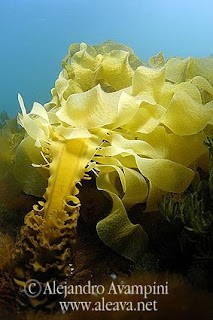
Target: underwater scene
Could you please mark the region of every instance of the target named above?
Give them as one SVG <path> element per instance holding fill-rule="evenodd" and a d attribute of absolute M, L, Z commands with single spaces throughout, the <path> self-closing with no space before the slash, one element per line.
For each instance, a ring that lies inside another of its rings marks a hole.
<path fill-rule="evenodd" d="M 163 319 L 200 320 L 213 320 L 213 44 L 211 40 L 213 6 L 209 0 L 183 2 L 126 0 L 122 1 L 74 0 L 9 0 L 0 3 L 2 49 L 0 53 L 2 72 L 0 114 L 0 320 L 51 320 L 110 319 L 159 320 Z"/>

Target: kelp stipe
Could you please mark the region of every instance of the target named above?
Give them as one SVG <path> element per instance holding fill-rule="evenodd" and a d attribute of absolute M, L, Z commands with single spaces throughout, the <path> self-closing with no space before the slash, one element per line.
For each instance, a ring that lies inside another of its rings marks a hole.
<path fill-rule="evenodd" d="M 78 139 L 65 142 L 60 142 L 56 140 L 52 141 L 46 151 L 51 158 L 49 165 L 50 176 L 48 182 L 48 186 L 44 196 L 45 202 L 39 202 L 38 205 L 34 205 L 33 209 L 25 218 L 25 224 L 22 228 L 19 242 L 11 258 L 15 261 L 14 276 L 14 280 L 20 287 L 24 287 L 27 280 L 35 278 L 43 282 L 50 281 L 55 278 L 59 281 L 70 275 L 69 259 L 72 251 L 72 246 L 75 241 L 75 236 L 77 221 L 79 214 L 80 202 L 77 197 L 78 191 L 77 185 L 85 175 L 85 168 L 91 155 L 88 151 L 88 147 L 86 141 L 82 139 Z M 30 299 L 31 304 L 34 305 L 47 302 L 47 295 L 44 301 L 34 299 Z"/>

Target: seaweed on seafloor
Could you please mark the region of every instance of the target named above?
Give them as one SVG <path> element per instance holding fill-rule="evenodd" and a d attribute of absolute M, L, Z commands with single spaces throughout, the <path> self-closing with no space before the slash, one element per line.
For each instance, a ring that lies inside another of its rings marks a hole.
<path fill-rule="evenodd" d="M 14 250 L 15 242 L 13 238 L 8 234 L 0 231 L 0 269 L 3 269 L 4 265 L 8 264 L 11 256 L 12 251 Z"/>
<path fill-rule="evenodd" d="M 15 303 L 15 299 L 16 291 L 14 286 L 10 278 L 5 270 L 4 270 L 6 265 L 10 270 L 10 263 L 11 255 L 13 251 L 15 246 L 15 242 L 13 238 L 9 235 L 0 231 L 0 310 L 3 309 L 3 306 L 11 310 L 13 304 L 14 307 Z M 1 316 L 1 311 L 0 314 L 0 320 L 2 315 Z M 12 297 L 12 302 L 11 300 Z"/>
<path fill-rule="evenodd" d="M 173 229 L 176 235 L 176 240 L 179 250 L 179 258 L 185 265 L 185 272 L 188 276 L 189 280 L 195 285 L 202 287 L 209 290 L 213 290 L 213 276 L 212 272 L 213 268 L 213 139 L 211 136 L 205 143 L 209 149 L 209 176 L 205 179 L 198 182 L 181 196 L 168 196 L 164 197 L 159 205 L 160 212 Z"/>
<path fill-rule="evenodd" d="M 8 311 L 14 310 L 13 307 L 14 307 L 16 303 L 15 302 L 16 290 L 13 283 L 8 275 L 7 270 L 6 272 L 5 267 L 10 270 L 10 263 L 11 255 L 15 247 L 15 242 L 13 237 L 7 233 L 0 231 L 0 310 L 4 310 L 4 308 Z M 5 310 L 5 314 L 2 315 L 2 311 L 0 311 L 0 319 L 5 319 L 6 315 L 7 312 Z"/>

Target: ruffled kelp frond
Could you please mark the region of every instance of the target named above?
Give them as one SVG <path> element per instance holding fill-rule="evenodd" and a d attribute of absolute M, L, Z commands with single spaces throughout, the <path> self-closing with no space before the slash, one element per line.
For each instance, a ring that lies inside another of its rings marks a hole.
<path fill-rule="evenodd" d="M 92 47 L 84 43 L 78 44 L 79 43 L 73 44 L 69 47 L 69 53 L 62 62 L 63 69 L 56 82 L 55 87 L 52 91 L 53 97 L 52 101 L 46 105 L 46 108 L 58 107 L 66 101 L 71 94 L 84 92 L 95 87 L 100 84 L 102 89 L 107 92 L 116 91 L 131 86 L 133 72 L 138 66 L 143 64 L 140 60 L 129 47 L 109 41 L 100 45 Z"/>
<path fill-rule="evenodd" d="M 87 145 L 93 139 L 97 139 L 88 163 L 92 161 L 94 170 L 98 172 L 97 184 L 99 189 L 107 190 L 118 196 L 123 202 L 127 209 L 139 202 L 147 202 L 147 211 L 156 209 L 159 197 L 167 192 L 179 193 L 184 191 L 192 181 L 196 170 L 207 151 L 202 142 L 206 139 L 205 130 L 209 129 L 212 124 L 213 112 L 211 101 L 204 105 L 202 99 L 203 90 L 207 90 L 213 99 L 211 85 L 206 79 L 196 76 L 189 81 L 173 83 L 167 81 L 167 75 L 171 67 L 169 61 L 159 68 L 140 66 L 135 70 L 128 71 L 128 60 L 121 60 L 130 52 L 118 49 L 109 50 L 106 43 L 101 50 L 82 44 L 75 44 L 70 47 L 69 54 L 62 63 L 64 68 L 56 82 L 56 87 L 52 90 L 53 100 L 42 109 L 41 105 L 35 103 L 30 114 L 26 114 L 25 108 L 21 99 L 22 113 L 19 117 L 19 122 L 25 129 L 30 137 L 32 148 L 36 148 L 33 143 L 40 148 L 39 154 L 42 148 L 50 149 L 53 140 L 64 142 L 74 139 L 85 139 Z M 103 82 L 114 83 L 117 73 L 124 78 L 129 74 L 131 80 L 124 89 L 113 88 L 112 92 L 107 92 Z M 80 82 L 87 79 L 85 72 L 93 72 L 93 80 L 102 78 L 102 82 L 91 82 L 91 86 L 83 88 Z M 45 167 L 49 166 L 37 158 L 30 162 L 39 163 Z M 35 179 L 41 169 L 28 167 L 35 173 Z M 111 67 L 119 69 L 109 72 L 110 79 L 107 72 Z M 41 195 L 45 188 L 37 186 L 41 191 L 36 194 Z M 118 66 L 126 61 L 124 69 Z M 72 90 L 67 90 L 70 85 L 74 86 Z M 135 187 L 141 191 L 135 194 Z M 24 190 L 31 192 L 29 187 Z M 23 140 L 23 145 L 28 143 Z M 24 153 L 23 149 L 19 155 Z M 55 107 L 52 107 L 56 100 Z"/>
<path fill-rule="evenodd" d="M 147 236 L 141 226 L 132 224 L 126 212 L 137 203 L 145 202 L 147 211 L 157 210 L 158 199 L 169 193 L 183 193 L 190 185 L 197 173 L 198 166 L 206 166 L 208 150 L 202 143 L 213 130 L 213 88 L 208 68 L 212 68 L 210 59 L 203 61 L 196 59 L 164 61 L 162 54 L 150 60 L 151 67 L 142 65 L 138 66 L 139 62 L 132 52 L 124 47 L 112 47 L 112 43 L 106 43 L 101 47 L 92 47 L 83 43 L 72 45 L 69 49 L 69 55 L 62 61 L 63 69 L 52 90 L 52 100 L 44 106 L 34 102 L 32 111 L 27 114 L 21 95 L 19 99 L 22 112 L 18 117 L 19 124 L 25 129 L 25 138 L 17 149 L 15 171 L 24 191 L 37 196 L 43 195 L 44 201 L 35 207 L 26 219 L 26 223 L 21 232 L 22 236 L 14 256 L 15 261 L 20 255 L 22 263 L 29 270 L 44 272 L 57 266 L 61 275 L 65 272 L 69 257 L 68 240 L 64 241 L 63 236 L 67 239 L 68 233 L 59 232 L 64 223 L 73 236 L 80 208 L 78 197 L 78 184 L 84 179 L 90 179 L 90 171 L 96 175 L 97 188 L 108 193 L 113 203 L 111 213 L 97 224 L 97 233 L 103 242 L 119 253 L 136 263 L 147 244 Z M 26 270 L 17 274 L 22 280 L 27 277 Z M 47 256 L 52 258 L 50 263 L 44 259 L 45 250 L 49 250 Z M 186 64 L 190 72 L 185 78 Z M 26 261 L 25 251 L 31 255 Z M 74 222 L 70 225 L 66 223 L 67 219 Z M 201 65 L 204 65 L 205 72 L 201 72 Z M 56 245 L 58 251 L 56 256 L 54 249 Z M 176 62 L 182 66 L 177 68 Z"/>
<path fill-rule="evenodd" d="M 195 77 L 199 76 L 205 78 L 212 86 L 213 84 L 213 78 L 212 73 L 213 63 L 213 59 L 212 57 L 206 58 L 194 58 L 190 57 L 185 59 L 181 58 L 172 58 L 168 59 L 167 64 L 167 73 L 166 78 L 170 81 L 174 83 L 178 83 L 187 81 L 192 79 Z"/>

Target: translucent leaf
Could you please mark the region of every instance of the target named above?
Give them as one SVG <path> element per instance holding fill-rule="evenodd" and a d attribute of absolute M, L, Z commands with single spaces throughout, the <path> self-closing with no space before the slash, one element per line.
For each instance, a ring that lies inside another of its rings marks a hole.
<path fill-rule="evenodd" d="M 191 81 L 186 81 L 188 82 L 183 82 L 174 86 L 173 87 L 173 93 L 175 93 L 181 90 L 182 91 L 188 95 L 195 101 L 199 103 L 202 103 L 202 100 L 200 92 L 196 85 Z"/>
<path fill-rule="evenodd" d="M 155 151 L 159 156 L 159 158 L 168 159 L 186 166 L 193 164 L 201 155 L 207 152 L 207 148 L 204 146 L 203 142 L 207 136 L 203 133 L 199 133 L 195 135 L 185 136 L 179 136 L 167 131 L 164 126 L 159 126 L 149 134 L 142 134 L 138 137 L 145 142 L 152 146 Z"/>
<path fill-rule="evenodd" d="M 40 117 L 46 121 L 48 123 L 49 121 L 47 112 L 43 106 L 39 103 L 38 102 L 34 102 L 33 107 L 30 113 L 31 114 L 36 115 Z"/>
<path fill-rule="evenodd" d="M 151 182 L 150 181 L 149 195 L 147 200 L 146 211 L 147 212 L 151 212 L 158 211 L 158 203 L 161 201 L 162 197 L 166 195 L 167 193 L 167 192 L 161 189 L 156 186 Z"/>
<path fill-rule="evenodd" d="M 166 64 L 166 79 L 172 82 L 177 84 L 182 82 L 186 81 L 186 71 L 191 58 L 184 59 L 175 57 L 175 58 L 169 58 Z"/>
<path fill-rule="evenodd" d="M 58 95 L 60 101 L 62 99 L 64 92 L 67 88 L 68 88 L 69 84 L 68 80 L 64 78 L 63 73 L 62 71 L 59 75 L 59 76 L 55 83 L 55 89 Z"/>
<path fill-rule="evenodd" d="M 104 78 L 108 83 L 114 90 L 119 90 L 126 87 L 130 86 L 132 81 L 132 75 L 133 71 L 128 62 L 128 59 L 129 53 L 124 51 L 118 50 L 112 50 L 104 59 L 102 65 Z"/>
<path fill-rule="evenodd" d="M 172 131 L 178 135 L 190 135 L 195 134 L 199 132 L 204 129 L 207 125 L 213 118 L 213 108 L 208 108 L 199 103 L 195 101 L 188 95 L 182 90 L 176 92 L 167 111 L 163 117 L 162 116 L 161 122 L 165 125 Z"/>
<path fill-rule="evenodd" d="M 200 91 L 202 96 L 203 104 L 205 104 L 210 101 L 213 97 L 213 88 L 209 82 L 203 77 L 199 76 L 195 76 L 191 81 L 193 84 L 197 86 L 197 87 Z"/>
<path fill-rule="evenodd" d="M 163 67 L 165 63 L 165 61 L 164 54 L 161 52 L 160 52 L 156 55 L 151 57 L 148 61 L 149 65 L 152 67 Z"/>
<path fill-rule="evenodd" d="M 133 118 L 126 125 L 122 126 L 127 130 L 132 133 L 138 133 L 136 132 L 143 133 L 149 133 L 153 131 L 158 125 L 160 122 L 163 115 L 165 114 L 166 110 L 167 109 L 162 106 L 157 104 L 155 105 L 150 104 L 146 103 L 143 103 Z"/>
<path fill-rule="evenodd" d="M 73 139 L 84 138 L 90 138 L 91 136 L 90 132 L 87 129 L 83 128 L 76 128 L 60 126 L 55 129 L 55 134 L 59 134 L 60 135 L 67 140 Z"/>
<path fill-rule="evenodd" d="M 186 190 L 186 189 L 190 184 L 194 176 L 194 171 L 186 167 L 172 161 L 164 159 L 148 159 L 136 157 L 136 161 L 139 169 L 142 174 L 156 186 L 161 189 L 165 191 L 170 192 L 180 193 Z"/>
<path fill-rule="evenodd" d="M 113 126 L 113 128 L 121 127 L 122 126 L 128 123 L 135 115 L 138 110 L 141 103 L 141 99 L 137 99 L 137 98 L 130 95 L 124 92 L 122 92 L 122 93 L 119 100 L 118 107 L 118 113 L 117 118 Z"/>
<path fill-rule="evenodd" d="M 213 58 L 211 57 L 207 58 L 199 58 L 197 59 L 191 58 L 187 69 L 187 79 L 191 79 L 196 76 L 200 76 L 205 78 L 208 82 L 209 81 L 212 86 L 213 86 L 213 76 L 212 72 L 213 68 Z"/>
<path fill-rule="evenodd" d="M 103 242 L 114 250 L 120 254 L 136 263 L 140 259 L 142 254 L 147 247 L 147 235 L 140 225 L 136 225 L 132 224 L 128 218 L 127 214 L 121 200 L 113 193 L 109 193 L 112 198 L 113 202 L 113 207 L 111 213 L 104 219 L 99 222 L 96 227 L 98 235 Z"/>
<path fill-rule="evenodd" d="M 65 105 L 61 107 L 57 113 L 56 113 L 59 119 L 64 122 L 75 127 L 84 127 L 88 129 L 93 128 L 97 128 L 113 122 L 117 116 L 118 102 L 121 92 L 110 93 L 106 93 L 101 89 L 100 84 L 94 88 L 84 93 L 74 94 L 69 97 Z"/>
<path fill-rule="evenodd" d="M 105 42 L 104 42 L 94 46 L 94 49 L 95 47 L 97 53 L 102 55 L 105 56 L 105 55 L 113 50 L 121 50 L 125 51 L 129 53 L 128 60 L 130 65 L 134 70 L 139 66 L 143 64 L 141 60 L 139 58 L 131 48 L 123 44 L 119 43 L 110 40 Z"/>
<path fill-rule="evenodd" d="M 123 192 L 122 187 L 119 180 L 118 179 L 118 172 L 121 174 L 123 174 L 121 170 L 120 171 L 116 170 L 112 166 L 105 167 L 107 166 L 103 166 L 101 169 L 101 173 L 99 173 L 99 175 L 96 180 L 96 185 L 99 190 L 107 190 L 107 192 L 111 192 L 115 194 L 120 197 Z"/>
<path fill-rule="evenodd" d="M 43 130 L 39 127 L 33 119 L 32 120 L 28 114 L 22 114 L 24 115 L 18 114 L 18 122 L 25 130 L 28 134 L 30 136 L 35 140 L 37 140 L 38 138 L 39 141 L 48 142 L 48 138 L 45 134 Z"/>
<path fill-rule="evenodd" d="M 142 156 L 151 158 L 155 158 L 159 156 L 155 149 L 148 143 L 146 141 L 140 140 L 132 140 L 124 138 L 122 135 L 118 134 L 113 134 L 110 138 L 110 142 L 113 147 L 115 147 L 119 148 L 118 155 L 121 151 L 122 148 L 123 150 L 123 152 L 128 152 L 129 149 Z M 107 148 L 103 148 L 103 153 L 104 155 L 104 150 Z"/>
<path fill-rule="evenodd" d="M 132 91 L 133 95 L 137 95 L 140 94 L 144 101 L 154 104 L 156 104 L 159 100 L 162 94 L 165 80 L 165 68 L 156 69 L 154 68 L 150 68 L 143 66 L 139 66 L 141 67 L 138 67 L 133 76 Z"/>
<path fill-rule="evenodd" d="M 123 167 L 121 163 L 116 159 L 110 158 L 112 157 L 108 157 L 106 158 L 102 158 L 99 162 L 99 164 L 95 167 L 101 171 L 99 175 L 96 180 L 97 185 L 98 189 L 102 190 L 103 189 L 111 191 L 111 186 L 115 188 L 116 188 L 115 182 L 116 183 L 115 178 L 112 184 L 112 180 L 109 185 L 108 181 L 109 183 L 109 177 L 103 176 L 102 177 L 102 173 L 109 173 L 115 171 L 116 171 L 119 177 L 123 191 L 124 193 L 126 190 L 126 179 L 124 174 L 122 170 L 120 169 Z M 107 182 L 107 186 L 106 184 Z"/>
<path fill-rule="evenodd" d="M 80 65 L 76 64 L 73 64 L 72 67 L 75 74 L 74 80 L 78 83 L 84 92 L 91 89 L 97 85 L 96 78 L 96 72 L 85 68 Z"/>
<path fill-rule="evenodd" d="M 143 202 L 146 198 L 148 194 L 148 186 L 146 181 L 142 175 L 140 173 L 133 169 L 124 167 L 125 168 L 123 168 L 126 180 L 126 189 L 123 199 L 122 197 L 122 201 L 124 204 L 125 208 L 129 209 L 135 204 Z"/>
<path fill-rule="evenodd" d="M 212 73 L 213 65 L 213 59 L 212 57 L 206 58 L 200 58 L 196 59 L 190 57 L 185 59 L 181 58 L 169 58 L 166 64 L 166 79 L 174 83 L 178 83 L 186 81 L 195 77 L 198 76 L 204 77 L 207 81 L 209 81 L 212 86 L 213 84 L 213 77 Z"/>
<path fill-rule="evenodd" d="M 15 161 L 14 172 L 16 178 L 20 183 L 22 189 L 25 193 L 39 197 L 42 197 L 44 193 L 47 186 L 48 173 L 47 170 L 40 168 L 36 168 L 32 166 L 32 163 L 39 164 L 44 164 L 44 160 L 40 153 L 40 149 L 35 146 L 35 141 L 29 136 L 23 140 L 17 148 Z"/>

